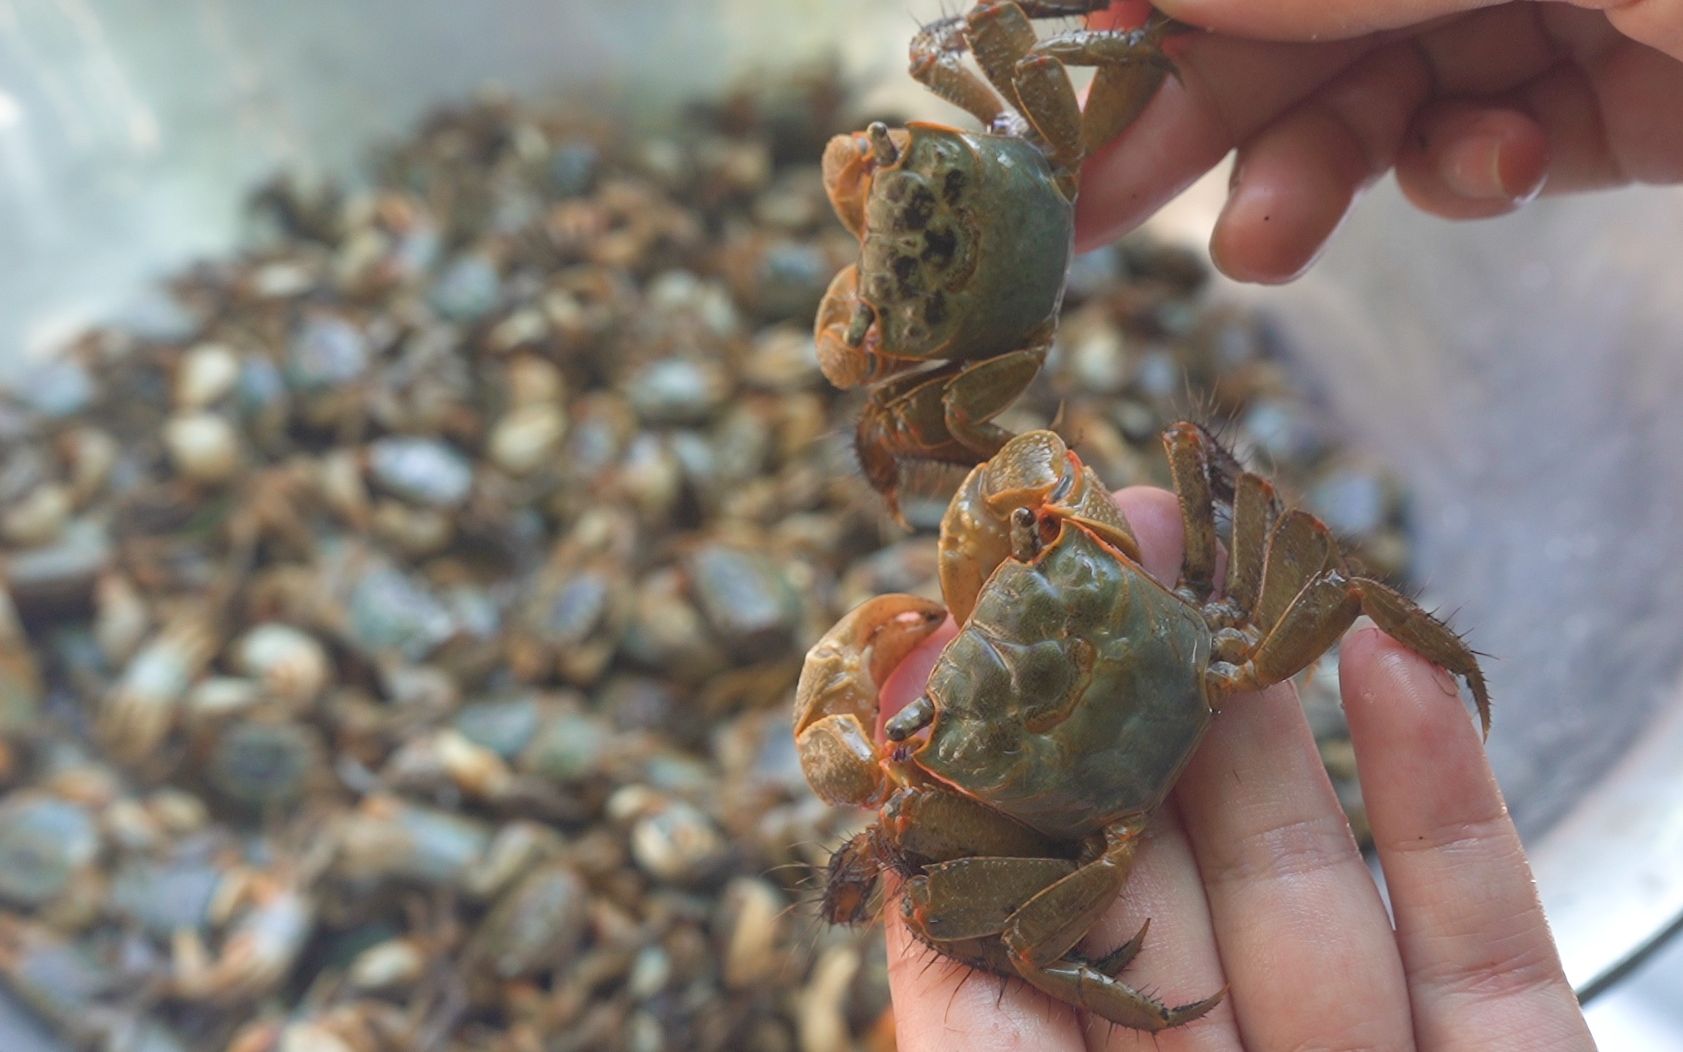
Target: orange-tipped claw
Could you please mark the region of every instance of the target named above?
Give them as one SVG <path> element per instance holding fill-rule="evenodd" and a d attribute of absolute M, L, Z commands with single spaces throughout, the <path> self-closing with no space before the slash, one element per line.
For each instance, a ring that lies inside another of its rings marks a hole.
<path fill-rule="evenodd" d="M 804 774 L 816 792 L 828 802 L 873 806 L 880 804 L 885 787 L 872 730 L 876 723 L 879 686 L 909 653 L 944 622 L 947 611 L 938 603 L 910 595 L 888 595 L 869 600 L 843 617 L 808 653 L 797 688 L 795 706 L 795 736 Z"/>

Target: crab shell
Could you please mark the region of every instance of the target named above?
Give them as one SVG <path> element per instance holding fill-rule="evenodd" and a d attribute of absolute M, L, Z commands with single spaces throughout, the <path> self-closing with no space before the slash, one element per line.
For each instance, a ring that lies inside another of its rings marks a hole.
<path fill-rule="evenodd" d="M 1208 663 L 1212 637 L 1199 612 L 1160 585 L 1133 560 L 1076 522 L 1054 519 L 1057 536 L 1030 561 L 1006 558 L 983 586 L 969 620 L 939 658 L 925 692 L 935 708 L 934 722 L 912 759 L 936 778 L 1052 837 L 1077 839 L 1128 815 L 1150 811 L 1161 803 L 1211 722 L 1203 672 Z"/>
<path fill-rule="evenodd" d="M 835 137 L 824 154 L 824 179 L 839 218 L 861 239 L 861 263 L 837 274 L 818 316 L 818 341 L 841 340 L 859 303 L 867 305 L 876 317 L 866 345 L 891 358 L 981 360 L 1023 347 L 1029 335 L 1052 320 L 1060 305 L 1073 244 L 1073 205 L 1057 185 L 1045 155 L 1035 145 L 1017 137 L 968 132 L 933 123 L 915 122 L 889 133 L 899 152 L 891 164 L 879 164 L 865 132 Z"/>

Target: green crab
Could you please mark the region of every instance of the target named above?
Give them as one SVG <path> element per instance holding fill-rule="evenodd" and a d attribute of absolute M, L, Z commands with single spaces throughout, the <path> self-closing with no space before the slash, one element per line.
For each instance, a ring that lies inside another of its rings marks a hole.
<path fill-rule="evenodd" d="M 838 217 L 861 241 L 861 259 L 835 276 L 816 316 L 816 337 L 822 370 L 837 387 L 875 385 L 858 423 L 855 445 L 868 480 L 896 510 L 901 458 L 973 464 L 994 454 L 1011 435 L 990 421 L 1028 387 L 1051 346 L 1073 246 L 1073 213 L 1081 161 L 1137 117 L 1172 67 L 1159 45 L 1173 24 L 1160 16 L 1132 31 L 1076 29 L 1039 39 L 1029 20 L 1085 14 L 1108 6 L 1108 0 L 1052 2 L 980 0 L 965 13 L 928 24 L 912 41 L 910 70 L 915 79 L 982 121 L 980 133 L 922 121 L 894 130 L 879 122 L 831 140 L 823 157 L 823 180 Z M 1098 67 L 1084 109 L 1077 100 L 1066 65 Z M 967 50 L 974 55 L 985 81 L 960 61 Z"/>
<path fill-rule="evenodd" d="M 939 543 L 943 605 L 908 595 L 878 596 L 849 613 L 809 651 L 797 690 L 794 731 L 805 775 L 824 800 L 878 809 L 877 823 L 839 849 L 831 860 L 824 911 L 833 923 L 863 920 L 882 869 L 900 876 L 899 910 L 912 934 L 939 952 L 982 970 L 1021 978 L 1049 995 L 1127 1027 L 1156 1032 L 1198 1018 L 1219 1002 L 1221 993 L 1171 1007 L 1127 985 L 1117 976 L 1143 943 L 1144 931 L 1107 956 L 1089 960 L 1073 949 L 1123 888 L 1150 814 L 1162 804 L 1214 717 L 1230 698 L 1291 678 L 1329 648 L 1360 613 L 1419 654 L 1466 680 L 1486 731 L 1490 698 L 1476 658 L 1455 633 L 1393 588 L 1351 571 L 1324 524 L 1304 511 L 1282 509 L 1269 482 L 1246 471 L 1198 425 L 1182 422 L 1165 431 L 1164 440 L 1182 514 L 1185 550 L 1178 581 L 1168 588 L 1142 570 L 1136 539 L 1099 478 L 1051 431 L 1016 436 L 970 474 L 944 516 Z M 878 686 L 950 614 L 961 627 L 934 667 L 922 695 L 885 722 L 878 744 Z M 1216 589 L 1217 504 L 1231 510 L 1225 588 Z"/>

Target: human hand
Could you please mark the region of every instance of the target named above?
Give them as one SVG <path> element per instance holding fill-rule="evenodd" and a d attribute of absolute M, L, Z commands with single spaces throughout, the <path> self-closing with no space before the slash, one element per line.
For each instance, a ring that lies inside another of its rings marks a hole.
<path fill-rule="evenodd" d="M 1226 704 L 1164 808 L 1155 816 L 1122 895 L 1081 946 L 1091 953 L 1110 951 L 1151 920 L 1144 947 L 1123 978 L 1173 1004 L 1195 1001 L 1227 985 L 1227 997 L 1205 1018 L 1153 1036 L 1114 1027 L 1050 1000 L 1023 983 L 970 973 L 910 937 L 892 906 L 885 910 L 898 1045 L 902 1051 L 967 1050 L 1378 1048 L 1576 1050 L 1594 1045 L 1559 963 L 1517 835 L 1452 679 L 1373 628 L 1356 628 L 1341 644 L 1340 679 L 1368 811 L 1396 917 L 1395 930 L 1341 812 L 1293 689 L 1288 683 Z M 1165 491 L 1136 486 L 1117 495 L 1153 575 L 1172 581 L 1181 560 L 1181 522 L 1175 498 Z M 916 698 L 940 650 L 956 631 L 950 624 L 906 659 L 882 688 L 885 715 Z"/>
<path fill-rule="evenodd" d="M 1418 208 L 1449 219 L 1503 215 L 1536 196 L 1644 183 L 1683 182 L 1683 3 L 1678 0 L 1569 0 L 1558 2 L 1467 0 L 1156 0 L 1159 10 L 1207 30 L 1178 37 L 1174 52 L 1178 74 L 1118 141 L 1098 152 L 1086 164 L 1077 211 L 1077 247 L 1092 247 L 1128 230 L 1237 148 L 1234 184 L 1212 234 L 1211 255 L 1220 269 L 1238 280 L 1282 283 L 1307 269 L 1362 189 L 1393 168 L 1404 193 Z M 1093 18 L 1098 25 L 1123 18 L 1131 0 Z"/>

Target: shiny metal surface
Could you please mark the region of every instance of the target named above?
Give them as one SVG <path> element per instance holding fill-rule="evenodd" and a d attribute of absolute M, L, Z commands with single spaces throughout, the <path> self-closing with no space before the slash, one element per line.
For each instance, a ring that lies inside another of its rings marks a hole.
<path fill-rule="evenodd" d="M 1399 468 L 1417 492 L 1418 572 L 1429 598 L 1454 599 L 1475 646 L 1496 656 L 1490 674 L 1498 708 L 1490 751 L 1533 858 L 1573 982 L 1594 993 L 1683 913 L 1683 562 L 1677 559 L 1676 524 L 1683 521 L 1683 258 L 1683 191 L 1644 190 L 1540 203 L 1507 220 L 1456 226 L 1414 215 L 1391 189 L 1365 200 L 1320 268 L 1285 290 L 1233 290 L 1267 307 L 1355 441 Z M 233 242 L 242 190 L 278 166 L 347 173 L 369 143 L 396 133 L 428 107 L 494 82 L 520 93 L 598 95 L 651 115 L 742 72 L 838 50 L 846 69 L 903 112 L 953 118 L 903 77 L 900 46 L 919 15 L 941 5 L 890 0 L 717 0 L 691 3 L 500 0 L 468 6 L 433 0 L 302 1 L 280 7 L 243 0 L 190 0 L 163 6 L 132 0 L 0 0 L 0 259 L 0 379 L 89 320 L 120 317 L 168 326 L 145 280 Z M 1171 210 L 1159 225 L 1202 238 L 1219 185 L 1210 184 Z"/>

